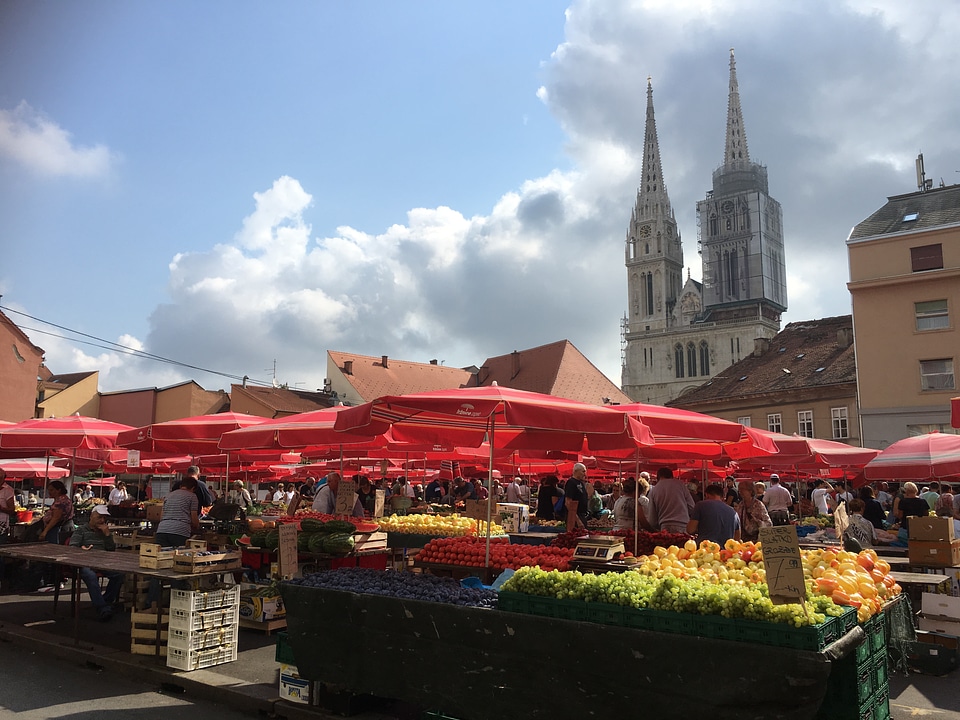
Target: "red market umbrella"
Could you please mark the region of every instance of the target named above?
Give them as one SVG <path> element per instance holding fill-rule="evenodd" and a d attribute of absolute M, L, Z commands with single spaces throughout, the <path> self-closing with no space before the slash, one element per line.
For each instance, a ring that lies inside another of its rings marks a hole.
<path fill-rule="evenodd" d="M 494 385 L 490 386 L 426 392 L 399 396 L 385 396 L 359 406 L 345 408 L 337 414 L 335 425 L 337 431 L 361 434 L 383 434 L 389 429 L 395 441 L 402 442 L 450 444 L 461 447 L 477 447 L 485 440 L 491 440 L 491 447 L 515 449 L 560 449 L 573 450 L 627 448 L 653 444 L 653 436 L 643 423 L 630 415 L 611 409 L 557 397 Z"/>
<path fill-rule="evenodd" d="M 688 410 L 641 403 L 632 403 L 610 407 L 639 418 L 653 433 L 656 441 L 653 447 L 644 448 L 641 454 L 644 458 L 665 460 L 689 458 L 702 459 L 737 458 L 777 453 L 777 447 L 768 439 L 754 430 L 741 424 Z"/>
<path fill-rule="evenodd" d="M 5 471 L 8 478 L 15 479 L 45 478 L 49 480 L 63 478 L 70 474 L 67 469 L 49 465 L 45 459 L 30 458 L 26 459 L 0 461 L 0 467 Z"/>
<path fill-rule="evenodd" d="M 202 454 L 215 454 L 219 452 L 218 445 L 223 434 L 241 428 L 262 424 L 268 420 L 263 417 L 231 412 L 225 412 L 177 419 L 130 429 L 120 434 L 117 440 L 117 446 L 145 451 L 175 453 Z"/>
<path fill-rule="evenodd" d="M 47 451 L 64 448 L 72 450 L 115 447 L 120 432 L 134 429 L 129 426 L 89 417 L 75 415 L 56 418 L 28 419 L 0 430 L 0 448 L 7 450 Z"/>
<path fill-rule="evenodd" d="M 861 468 L 878 455 L 880 450 L 851 446 L 844 443 L 814 438 L 808 438 L 797 435 L 790 436 L 756 429 L 755 432 L 772 439 L 779 451 L 776 455 L 752 458 L 752 465 L 760 465 L 770 468 L 793 468 L 797 467 L 816 468 L 838 467 L 847 468 Z"/>
<path fill-rule="evenodd" d="M 928 434 L 910 437 L 894 442 L 864 466 L 864 475 L 869 480 L 931 480 L 960 475 L 960 435 L 933 432 Z"/>
<path fill-rule="evenodd" d="M 295 449 L 319 446 L 331 446 L 372 442 L 374 433 L 357 435 L 348 433 L 337 432 L 334 427 L 336 419 L 343 406 L 301 413 L 226 432 L 220 439 L 219 448 L 227 451 L 258 448 L 269 449 Z"/>

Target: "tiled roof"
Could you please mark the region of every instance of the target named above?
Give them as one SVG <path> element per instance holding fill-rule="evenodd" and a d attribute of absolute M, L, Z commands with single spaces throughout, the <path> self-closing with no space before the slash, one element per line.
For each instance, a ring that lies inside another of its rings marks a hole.
<path fill-rule="evenodd" d="M 884 235 L 923 230 L 960 223 L 960 185 L 952 185 L 947 187 L 890 197 L 884 206 L 854 227 L 849 237 L 849 241 Z"/>
<path fill-rule="evenodd" d="M 231 394 L 236 404 L 236 396 L 244 394 L 269 409 L 274 410 L 274 417 L 311 411 L 329 407 L 333 404 L 329 394 L 285 388 L 254 386 L 245 386 L 234 384 L 231 387 Z"/>
<path fill-rule="evenodd" d="M 330 350 L 328 355 L 342 372 L 346 362 L 352 362 L 352 369 L 350 373 L 344 372 L 344 376 L 364 401 L 369 401 L 385 395 L 398 395 L 463 387 L 470 384 L 472 375 L 468 370 L 429 363 L 412 362 L 388 357 L 385 368 L 382 357 L 373 357 Z"/>
<path fill-rule="evenodd" d="M 601 372 L 568 340 L 561 340 L 553 343 L 488 359 L 482 365 L 478 378 L 480 385 L 490 385 L 495 381 L 501 386 L 547 394 L 602 406 L 606 402 L 624 404 L 632 402 L 620 389 Z"/>
<path fill-rule="evenodd" d="M 68 387 L 73 385 L 91 376 L 96 374 L 96 371 L 89 371 L 87 372 L 82 372 L 52 375 L 44 381 L 47 383 L 61 385 Z"/>
<path fill-rule="evenodd" d="M 777 392 L 784 392 L 856 382 L 856 376 L 851 315 L 791 323 L 769 341 L 769 348 L 759 355 L 752 354 L 722 371 L 709 381 L 672 401 L 667 405 L 685 407 L 700 403 Z"/>

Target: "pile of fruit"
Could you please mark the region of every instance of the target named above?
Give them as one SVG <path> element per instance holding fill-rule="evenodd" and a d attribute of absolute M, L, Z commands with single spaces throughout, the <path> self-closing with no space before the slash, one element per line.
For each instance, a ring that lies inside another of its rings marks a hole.
<path fill-rule="evenodd" d="M 531 526 L 535 525 L 541 527 L 556 527 L 554 528 L 566 527 L 565 521 L 559 520 L 547 520 L 539 517 L 531 518 Z"/>
<path fill-rule="evenodd" d="M 503 585 L 502 590 L 553 598 L 598 602 L 635 608 L 722 616 L 788 624 L 798 627 L 823 623 L 827 615 L 838 616 L 844 611 L 827 596 L 815 596 L 808 599 L 805 608 L 798 603 L 774 605 L 769 598 L 765 584 L 717 584 L 700 577 L 681 579 L 672 575 L 660 578 L 633 572 L 593 574 L 583 574 L 579 572 L 547 572 L 540 568 L 524 568 L 519 570 Z"/>
<path fill-rule="evenodd" d="M 802 518 L 797 524 L 801 526 L 816 526 L 820 528 L 833 527 L 834 523 L 833 517 L 824 515 L 825 516 L 810 516 Z"/>
<path fill-rule="evenodd" d="M 825 550 L 801 550 L 801 556 L 807 588 L 807 601 L 814 601 L 819 597 L 830 598 L 835 604 L 857 608 L 859 622 L 863 622 L 880 611 L 884 602 L 902 591 L 890 573 L 890 566 L 870 548 L 859 553 Z M 683 546 L 657 547 L 652 554 L 638 558 L 637 573 L 658 579 L 671 577 L 682 580 L 697 578 L 707 583 L 759 588 L 762 593 L 767 594 L 766 576 L 760 543 L 729 541 L 722 547 L 706 540 L 698 546 L 690 539 Z"/>
<path fill-rule="evenodd" d="M 880 611 L 884 602 L 899 594 L 902 590 L 891 574 L 889 563 L 869 549 L 856 553 L 818 549 L 801 552 L 805 576 L 813 581 L 807 585 L 814 593 L 831 597 L 835 603 L 856 608 L 859 622 L 863 622 Z"/>
<path fill-rule="evenodd" d="M 432 602 L 440 602 L 463 606 L 492 608 L 496 606 L 497 592 L 481 588 L 464 588 L 456 580 L 424 574 L 377 570 L 362 568 L 342 568 L 333 571 L 311 574 L 301 579 L 293 580 L 292 584 L 366 594 L 372 594 Z"/>
<path fill-rule="evenodd" d="M 487 536 L 487 522 L 464 517 L 457 514 L 447 516 L 429 515 L 407 515 L 403 516 L 395 515 L 378 519 L 381 529 L 390 532 L 448 537 L 475 536 Z M 494 522 L 490 524 L 490 534 L 494 536 L 501 536 L 505 534 L 503 528 Z"/>
<path fill-rule="evenodd" d="M 506 538 L 492 538 L 490 545 L 490 565 L 496 570 L 512 569 L 516 570 L 523 567 L 538 566 L 545 571 L 554 570 L 568 570 L 573 553 L 570 549 L 520 544 L 510 544 Z M 460 537 L 456 538 L 440 538 L 429 541 L 417 555 L 417 562 L 470 567 L 484 567 L 486 559 L 486 540 L 481 537 Z"/>

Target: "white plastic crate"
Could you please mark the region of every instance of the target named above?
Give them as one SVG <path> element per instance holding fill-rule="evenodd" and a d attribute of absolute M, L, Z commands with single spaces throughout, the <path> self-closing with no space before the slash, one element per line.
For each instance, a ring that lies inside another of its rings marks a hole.
<path fill-rule="evenodd" d="M 169 625 L 170 629 L 178 629 L 192 631 L 214 629 L 230 625 L 237 626 L 239 618 L 239 605 L 232 607 L 193 612 L 182 609 L 175 609 L 171 608 Z"/>
<path fill-rule="evenodd" d="M 174 647 L 184 650 L 198 650 L 236 643 L 238 630 L 237 625 L 227 625 L 216 629 L 195 631 L 176 628 L 171 628 L 168 632 L 167 647 Z"/>
<path fill-rule="evenodd" d="M 200 669 L 234 661 L 237 659 L 237 644 L 234 642 L 230 644 L 216 648 L 196 650 L 179 649 L 168 646 L 167 651 L 167 666 L 176 669 L 190 671 Z"/>
<path fill-rule="evenodd" d="M 239 604 L 240 586 L 236 585 L 229 589 L 223 590 L 195 591 L 183 590 L 171 590 L 170 609 L 181 609 L 191 612 L 235 605 Z"/>

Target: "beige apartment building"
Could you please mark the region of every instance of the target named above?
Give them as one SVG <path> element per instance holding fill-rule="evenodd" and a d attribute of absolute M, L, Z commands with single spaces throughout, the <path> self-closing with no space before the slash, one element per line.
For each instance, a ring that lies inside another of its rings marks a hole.
<path fill-rule="evenodd" d="M 847 240 L 850 279 L 848 286 L 852 299 L 862 442 L 865 447 L 882 448 L 904 437 L 934 431 L 957 432 L 950 427 L 950 399 L 957 394 L 956 366 L 960 357 L 960 332 L 956 321 L 960 308 L 960 184 L 891 197 L 878 211 L 854 227 Z"/>

